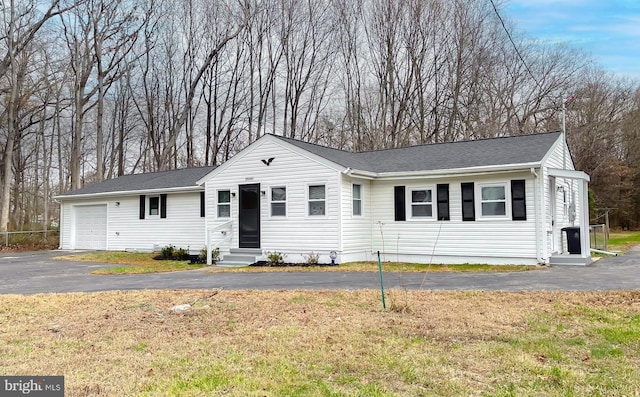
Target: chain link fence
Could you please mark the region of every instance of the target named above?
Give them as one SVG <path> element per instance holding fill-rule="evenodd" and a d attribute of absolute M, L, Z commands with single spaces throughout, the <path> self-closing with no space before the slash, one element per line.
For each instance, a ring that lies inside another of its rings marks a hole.
<path fill-rule="evenodd" d="M 605 224 L 596 224 L 594 225 L 590 225 L 590 237 L 591 241 L 590 244 L 592 248 L 600 250 L 607 251 L 607 242 L 609 238 L 609 231 Z"/>

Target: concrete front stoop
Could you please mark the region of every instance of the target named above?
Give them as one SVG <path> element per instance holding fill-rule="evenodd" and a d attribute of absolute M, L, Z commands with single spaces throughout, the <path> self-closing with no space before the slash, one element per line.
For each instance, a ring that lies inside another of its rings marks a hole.
<path fill-rule="evenodd" d="M 580 255 L 572 254 L 553 254 L 549 259 L 549 265 L 581 265 L 583 266 L 588 265 L 592 262 L 592 258 L 590 256 L 585 258 Z"/>
<path fill-rule="evenodd" d="M 231 248 L 229 254 L 223 255 L 222 259 L 216 263 L 216 266 L 221 267 L 242 267 L 251 265 L 257 262 L 263 255 L 262 250 L 258 249 L 240 248 Z"/>

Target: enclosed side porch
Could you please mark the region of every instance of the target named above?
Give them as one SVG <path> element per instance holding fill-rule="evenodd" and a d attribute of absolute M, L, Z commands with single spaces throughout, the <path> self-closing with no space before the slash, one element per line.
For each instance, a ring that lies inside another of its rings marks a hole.
<path fill-rule="evenodd" d="M 563 228 L 562 233 L 565 243 L 559 252 L 554 253 L 549 257 L 549 265 L 588 265 L 592 261 L 591 256 L 589 220 L 588 185 L 590 178 L 587 174 L 581 171 L 558 169 L 548 169 L 548 175 L 552 178 L 559 178 L 568 179 L 577 182 L 578 194 L 576 200 L 578 205 L 579 211 L 575 218 L 576 225 Z"/>

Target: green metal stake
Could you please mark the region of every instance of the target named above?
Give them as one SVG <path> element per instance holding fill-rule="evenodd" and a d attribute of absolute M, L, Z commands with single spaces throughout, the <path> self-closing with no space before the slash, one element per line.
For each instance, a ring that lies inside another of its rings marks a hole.
<path fill-rule="evenodd" d="M 377 252 L 378 258 L 379 278 L 380 276 L 381 293 L 383 309 L 386 309 L 385 297 L 384 290 L 383 281 L 382 268 L 380 256 L 380 252 L 378 250 Z"/>

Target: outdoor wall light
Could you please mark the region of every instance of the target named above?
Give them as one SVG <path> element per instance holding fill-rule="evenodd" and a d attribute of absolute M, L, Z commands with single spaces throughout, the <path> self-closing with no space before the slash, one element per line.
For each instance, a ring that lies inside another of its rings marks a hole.
<path fill-rule="evenodd" d="M 236 193 L 235 192 L 231 192 L 231 196 L 234 197 L 236 197 Z"/>
<path fill-rule="evenodd" d="M 120 202 L 118 200 L 116 203 L 115 201 L 115 206 L 120 206 Z"/>
<path fill-rule="evenodd" d="M 261 191 L 261 196 L 266 196 L 266 191 L 264 190 Z"/>
<path fill-rule="evenodd" d="M 338 256 L 336 251 L 331 251 L 329 255 L 329 256 L 331 260 L 331 266 L 336 265 L 335 260 L 337 259 L 337 255 Z"/>

